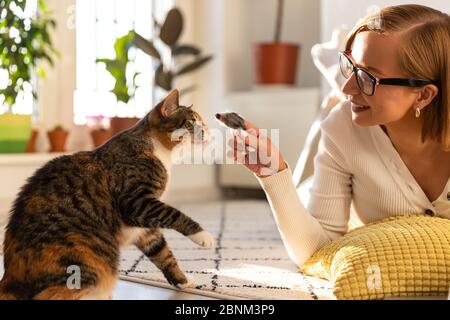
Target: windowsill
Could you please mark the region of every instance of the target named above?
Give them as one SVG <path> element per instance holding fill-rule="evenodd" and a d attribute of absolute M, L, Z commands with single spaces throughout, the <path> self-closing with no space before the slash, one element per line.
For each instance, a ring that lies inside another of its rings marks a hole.
<path fill-rule="evenodd" d="M 38 163 L 44 163 L 52 159 L 64 155 L 71 153 L 24 153 L 22 154 L 0 154 L 0 166 L 12 166 L 10 165 L 19 166 L 23 166 L 32 165 Z"/>

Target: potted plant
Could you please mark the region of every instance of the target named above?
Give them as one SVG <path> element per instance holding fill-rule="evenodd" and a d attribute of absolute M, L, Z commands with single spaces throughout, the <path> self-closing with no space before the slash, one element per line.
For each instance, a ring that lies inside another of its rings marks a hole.
<path fill-rule="evenodd" d="M 93 116 L 87 118 L 87 125 L 90 129 L 90 133 L 94 147 L 96 148 L 102 145 L 112 137 L 111 130 L 108 129 L 109 118 L 108 118 L 101 115 L 97 116 Z"/>
<path fill-rule="evenodd" d="M 176 8 L 172 8 L 168 13 L 163 24 L 154 19 L 154 25 L 158 36 L 151 40 L 146 39 L 134 31 L 131 31 L 126 35 L 116 40 L 115 45 L 116 58 L 114 60 L 110 59 L 97 59 L 97 63 L 104 63 L 108 72 L 115 78 L 115 85 L 112 91 L 115 95 L 118 101 L 126 103 L 132 99 L 137 88 L 135 80 L 139 74 L 135 73 L 130 77 L 127 78 L 127 67 L 129 63 L 129 50 L 133 46 L 141 50 L 154 59 L 154 83 L 156 87 L 154 94 L 154 100 L 158 100 L 174 88 L 174 82 L 176 78 L 191 72 L 199 68 L 204 65 L 212 59 L 211 55 L 202 55 L 201 50 L 193 45 L 180 44 L 179 39 L 183 30 L 183 17 L 181 11 Z M 115 117 L 111 119 L 111 130 L 113 134 L 134 124 L 139 119 L 133 118 L 131 119 Z M 180 90 L 180 94 L 184 94 L 194 89 L 195 85 Z M 162 54 L 163 50 L 168 53 L 166 56 Z M 158 95 L 158 89 L 162 90 Z"/>
<path fill-rule="evenodd" d="M 50 143 L 50 148 L 51 146 L 50 152 L 65 152 L 65 146 L 69 133 L 66 129 L 65 130 L 61 124 L 57 124 L 52 130 L 47 131 L 47 135 Z"/>
<path fill-rule="evenodd" d="M 273 42 L 259 43 L 254 46 L 255 70 L 255 79 L 257 84 L 276 84 L 293 85 L 296 81 L 298 58 L 301 46 L 298 44 L 282 42 L 281 37 L 283 21 L 284 0 L 277 0 L 277 12 L 275 30 Z"/>
<path fill-rule="evenodd" d="M 49 34 L 50 28 L 55 28 L 56 24 L 54 20 L 50 18 L 50 14 L 46 7 L 44 0 L 39 0 L 36 15 L 31 17 L 26 15 L 28 1 L 18 0 L 2 0 L 2 5 L 0 25 L 0 73 L 7 79 L 5 83 L 0 83 L 0 106 L 4 112 L 0 117 L 0 152 L 23 152 L 34 149 L 33 141 L 36 137 L 37 131 L 32 131 L 30 115 L 23 115 L 13 114 L 16 100 L 30 90 L 34 100 L 37 100 L 38 96 L 33 85 L 39 77 L 45 77 L 45 71 L 39 66 L 42 61 L 46 61 L 53 66 L 52 55 L 56 53 Z"/>

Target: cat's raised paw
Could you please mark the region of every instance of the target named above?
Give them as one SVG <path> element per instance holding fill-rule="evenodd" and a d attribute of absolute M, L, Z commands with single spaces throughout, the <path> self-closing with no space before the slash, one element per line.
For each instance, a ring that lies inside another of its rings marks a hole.
<path fill-rule="evenodd" d="M 179 289 L 194 288 L 197 286 L 197 285 L 194 279 L 191 277 L 187 275 L 186 276 L 187 282 L 185 283 L 179 283 L 175 286 L 178 287 Z"/>
<path fill-rule="evenodd" d="M 208 248 L 212 248 L 214 245 L 214 238 L 209 232 L 205 231 L 202 231 L 195 234 L 188 236 L 189 239 L 195 243 L 203 247 Z"/>

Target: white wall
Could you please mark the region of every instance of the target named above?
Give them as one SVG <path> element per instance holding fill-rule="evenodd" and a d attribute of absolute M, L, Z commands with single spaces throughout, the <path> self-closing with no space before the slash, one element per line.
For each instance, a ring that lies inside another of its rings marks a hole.
<path fill-rule="evenodd" d="M 195 3 L 200 6 L 208 2 L 214 2 L 215 11 L 217 15 L 214 20 L 210 19 L 213 25 L 223 20 L 223 34 L 225 62 L 226 91 L 233 91 L 250 90 L 254 85 L 254 68 L 253 47 L 255 43 L 271 41 L 274 35 L 276 10 L 276 0 L 218 0 L 212 1 L 200 0 Z M 282 41 L 300 43 L 302 47 L 297 73 L 297 86 L 304 87 L 311 87 L 318 86 L 320 82 L 320 77 L 313 64 L 310 53 L 312 46 L 320 41 L 320 2 L 308 0 L 285 0 L 284 19 L 282 34 Z M 217 10 L 222 7 L 222 11 Z"/>
<path fill-rule="evenodd" d="M 284 15 L 284 20 L 282 34 L 282 40 L 289 42 L 300 43 L 302 46 L 300 61 L 297 72 L 298 77 L 297 82 L 298 86 L 303 87 L 317 87 L 320 82 L 320 76 L 313 64 L 310 52 L 313 45 L 320 41 L 320 2 L 313 0 L 285 0 Z M 250 69 L 252 75 L 253 73 L 253 57 L 250 45 L 263 41 L 273 41 L 275 25 L 276 9 L 276 4 L 277 0 L 245 0 L 246 8 L 246 12 L 245 20 L 248 25 L 248 47 L 243 47 L 242 57 L 244 58 L 244 62 L 243 67 L 247 66 L 244 70 Z"/>
<path fill-rule="evenodd" d="M 252 50 L 254 43 L 272 41 L 275 26 L 276 0 L 177 0 L 177 4 L 185 12 L 191 10 L 186 32 L 193 32 L 192 39 L 207 52 L 211 52 L 216 56 L 212 67 L 208 67 L 208 71 L 200 72 L 210 77 L 200 77 L 203 91 L 222 91 L 222 93 L 238 91 L 251 90 L 254 85 L 254 62 Z M 304 87 L 317 87 L 320 83 L 320 76 L 313 64 L 310 52 L 312 46 L 320 41 L 320 2 L 309 0 L 285 0 L 282 41 L 300 43 L 302 47 L 300 64 L 298 70 L 297 86 Z"/>
<path fill-rule="evenodd" d="M 195 99 L 198 108 L 202 108 L 206 114 L 221 110 L 223 98 L 226 94 L 237 91 L 251 90 L 254 86 L 253 71 L 253 55 L 252 48 L 255 43 L 271 40 L 274 31 L 275 19 L 276 0 L 177 0 L 177 4 L 183 9 L 189 9 L 191 19 L 188 23 L 186 32 L 190 35 L 189 39 L 202 48 L 205 52 L 214 54 L 214 60 L 208 66 L 197 73 L 194 81 L 200 86 L 195 95 Z M 320 83 L 320 75 L 313 64 L 310 52 L 312 46 L 320 41 L 320 2 L 308 0 L 286 0 L 285 5 L 285 16 L 282 39 L 286 41 L 301 43 L 303 47 L 297 85 L 301 87 L 317 87 Z"/>
<path fill-rule="evenodd" d="M 384 7 L 402 4 L 419 4 L 432 7 L 447 13 L 450 13 L 450 1 L 446 0 L 405 0 L 357 0 L 321 0 L 322 41 L 329 41 L 331 36 L 332 30 L 340 25 L 345 24 L 351 27 L 361 18 L 365 16 L 369 12 L 368 9 L 372 6 Z"/>

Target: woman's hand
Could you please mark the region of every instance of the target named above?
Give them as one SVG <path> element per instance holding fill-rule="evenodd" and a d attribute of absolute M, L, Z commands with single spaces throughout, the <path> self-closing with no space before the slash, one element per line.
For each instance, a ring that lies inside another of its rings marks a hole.
<path fill-rule="evenodd" d="M 262 178 L 270 176 L 287 168 L 287 166 L 282 155 L 278 149 L 266 135 L 261 130 L 251 123 L 245 120 L 245 123 L 247 130 L 231 130 L 233 134 L 233 137 L 229 139 L 227 143 L 232 149 L 227 152 L 227 157 L 234 159 L 238 163 L 242 164 L 259 177 Z"/>

